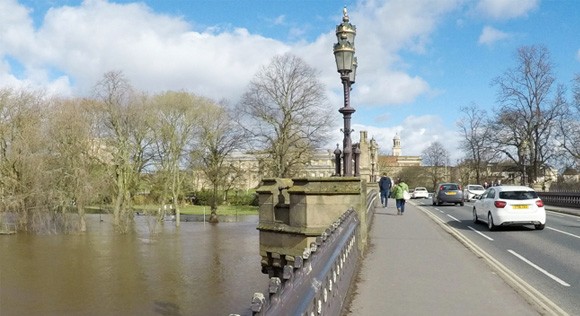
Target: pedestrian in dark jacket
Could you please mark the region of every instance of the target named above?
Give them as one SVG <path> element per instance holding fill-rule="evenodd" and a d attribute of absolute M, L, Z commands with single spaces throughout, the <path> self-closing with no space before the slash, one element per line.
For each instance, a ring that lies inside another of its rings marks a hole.
<path fill-rule="evenodd" d="M 380 177 L 379 185 L 381 201 L 383 207 L 387 207 L 389 197 L 392 185 L 392 179 L 385 174 L 387 173 L 383 173 L 381 179 Z"/>

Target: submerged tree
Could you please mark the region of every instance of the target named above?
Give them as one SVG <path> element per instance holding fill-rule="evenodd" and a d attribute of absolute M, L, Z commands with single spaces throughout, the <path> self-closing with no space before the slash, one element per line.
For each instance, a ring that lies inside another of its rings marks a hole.
<path fill-rule="evenodd" d="M 146 122 L 147 113 L 142 101 L 136 94 L 128 81 L 121 72 L 112 71 L 105 74 L 103 78 L 95 87 L 95 93 L 96 101 L 93 108 L 98 118 L 97 138 L 101 143 L 95 145 L 102 148 L 100 155 L 103 163 L 109 167 L 114 184 L 115 191 L 112 197 L 113 204 L 114 224 L 121 232 L 126 232 L 132 220 L 132 197 L 138 189 L 141 175 L 150 159 L 150 150 L 146 149 L 150 145 L 147 136 L 150 132 L 150 128 Z"/>
<path fill-rule="evenodd" d="M 63 213 L 70 209 L 76 209 L 79 216 L 79 231 L 86 231 L 85 208 L 89 202 L 94 202 L 103 190 L 104 171 L 94 153 L 91 136 L 90 113 L 87 109 L 87 101 L 80 99 L 59 99 L 54 101 L 48 118 L 47 144 L 51 155 L 47 158 L 50 169 L 52 183 L 51 187 L 54 192 L 53 198 Z"/>
<path fill-rule="evenodd" d="M 211 213 L 209 221 L 213 223 L 218 223 L 217 210 L 219 188 L 226 189 L 231 185 L 233 179 L 239 175 L 239 170 L 234 166 L 226 162 L 226 158 L 241 147 L 244 140 L 244 136 L 239 126 L 235 122 L 232 114 L 225 105 L 221 105 L 207 100 L 201 104 L 199 113 L 200 117 L 199 128 L 199 145 L 196 150 L 192 153 L 192 157 L 197 157 L 202 170 L 212 187 L 212 197 L 210 201 Z"/>
<path fill-rule="evenodd" d="M 194 95 L 184 92 L 166 92 L 154 97 L 153 104 L 156 113 L 153 122 L 153 132 L 155 141 L 156 173 L 161 180 L 162 191 L 161 196 L 162 205 L 169 199 L 176 213 L 176 225 L 179 226 L 180 217 L 179 202 L 179 197 L 182 193 L 182 188 L 188 153 L 193 149 L 201 121 L 199 114 L 202 110 L 203 99 Z M 161 211 L 159 219 L 164 215 Z"/>
<path fill-rule="evenodd" d="M 44 191 L 48 186 L 44 185 L 48 176 L 45 167 L 46 158 L 48 153 L 45 149 L 45 134 L 43 130 L 46 123 L 44 107 L 43 95 L 37 92 L 1 88 L 0 93 L 0 189 L 2 196 L 0 203 L 3 210 L 8 210 L 17 214 L 17 229 L 34 230 L 33 221 L 47 211 L 50 207 L 48 202 L 51 195 Z"/>

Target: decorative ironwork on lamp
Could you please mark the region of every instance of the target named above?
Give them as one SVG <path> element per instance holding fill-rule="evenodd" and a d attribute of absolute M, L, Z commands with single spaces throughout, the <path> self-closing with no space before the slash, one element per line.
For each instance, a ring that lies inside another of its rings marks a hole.
<path fill-rule="evenodd" d="M 333 50 L 338 71 L 343 85 L 344 99 L 344 106 L 338 110 L 343 116 L 344 128 L 340 130 L 344 133 L 343 144 L 343 176 L 353 176 L 353 152 L 352 143 L 350 135 L 353 130 L 351 128 L 351 118 L 355 110 L 350 104 L 350 93 L 352 85 L 355 83 L 356 71 L 358 64 L 355 54 L 355 47 L 354 43 L 356 34 L 356 26 L 351 24 L 346 7 L 344 7 L 343 12 L 342 24 L 337 25 L 336 29 L 337 43 L 334 44 Z"/>

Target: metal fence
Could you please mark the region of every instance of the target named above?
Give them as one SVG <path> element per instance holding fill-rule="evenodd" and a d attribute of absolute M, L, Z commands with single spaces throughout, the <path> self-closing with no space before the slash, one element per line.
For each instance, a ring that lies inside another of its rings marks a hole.
<path fill-rule="evenodd" d="M 580 208 L 580 192 L 543 192 L 539 191 L 538 194 L 545 204 L 549 205 L 565 207 L 576 208 Z"/>

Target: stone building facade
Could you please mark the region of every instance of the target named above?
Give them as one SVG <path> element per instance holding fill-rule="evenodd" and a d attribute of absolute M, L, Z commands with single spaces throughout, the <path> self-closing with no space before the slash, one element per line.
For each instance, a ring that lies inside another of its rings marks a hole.
<path fill-rule="evenodd" d="M 421 166 L 421 156 L 402 156 L 401 139 L 397 133 L 393 139 L 392 155 L 381 155 L 379 152 L 380 147 L 374 138 L 369 139 L 367 131 L 361 131 L 359 142 L 352 145 L 360 154 L 359 158 L 360 168 L 360 178 L 372 182 L 376 182 L 380 176 L 382 171 L 389 173 L 394 172 L 398 172 L 404 167 Z M 265 156 L 241 153 L 234 153 L 227 158 L 225 162 L 234 168 L 232 169 L 238 170 L 237 174 L 232 174 L 231 185 L 231 189 L 244 190 L 254 189 L 259 186 L 262 179 L 265 173 Z M 298 178 L 322 178 L 335 176 L 335 158 L 334 150 L 322 150 L 314 153 L 309 162 L 296 176 Z M 205 188 L 209 188 L 209 184 L 203 178 L 202 172 L 198 172 L 195 180 L 194 187 L 198 190 Z"/>
<path fill-rule="evenodd" d="M 380 155 L 378 159 L 378 167 L 381 173 L 384 172 L 388 175 L 393 176 L 401 172 L 402 169 L 408 167 L 420 167 L 422 164 L 422 160 L 421 156 L 406 156 L 402 155 L 401 139 L 397 132 L 392 141 L 392 151 L 390 155 Z"/>

